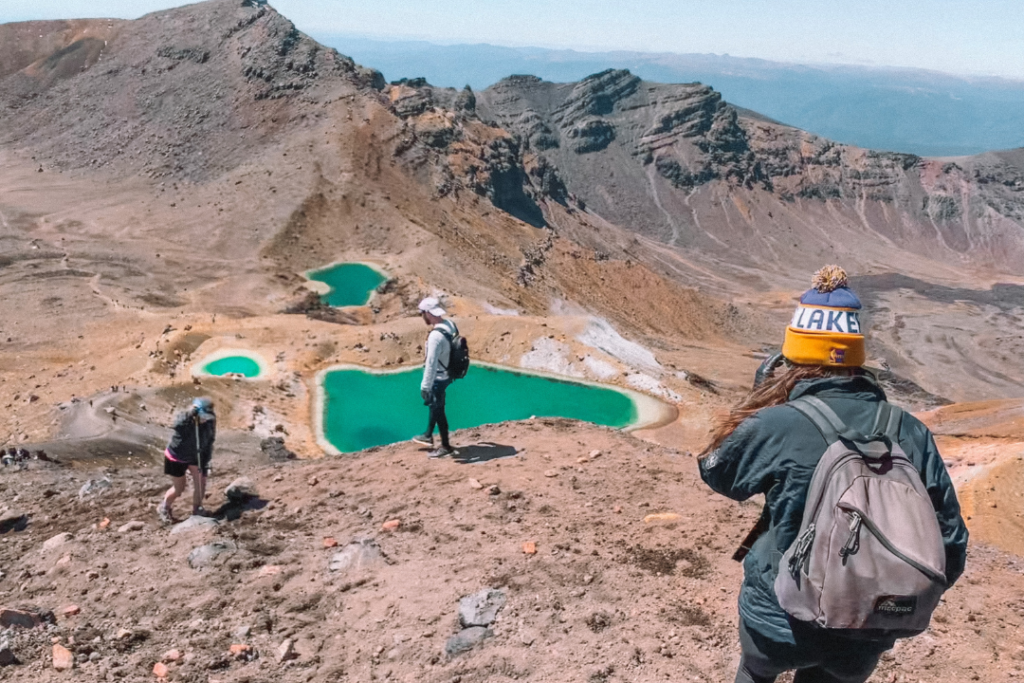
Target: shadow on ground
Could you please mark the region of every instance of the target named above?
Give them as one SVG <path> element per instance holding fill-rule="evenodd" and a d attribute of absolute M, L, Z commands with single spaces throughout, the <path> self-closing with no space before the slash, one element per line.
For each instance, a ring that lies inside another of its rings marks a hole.
<path fill-rule="evenodd" d="M 457 449 L 457 453 L 453 456 L 453 460 L 460 464 L 472 464 L 486 462 L 498 459 L 511 457 L 517 454 L 517 450 L 512 446 L 497 444 L 489 442 L 481 442 L 481 443 L 465 446 L 461 446 Z"/>

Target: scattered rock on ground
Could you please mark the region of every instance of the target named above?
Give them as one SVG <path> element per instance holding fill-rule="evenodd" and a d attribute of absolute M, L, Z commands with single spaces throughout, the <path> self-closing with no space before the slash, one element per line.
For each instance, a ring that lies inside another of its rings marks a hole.
<path fill-rule="evenodd" d="M 383 559 L 383 555 L 375 542 L 369 539 L 364 539 L 350 543 L 331 557 L 328 569 L 332 572 L 344 572 L 370 568 L 380 563 Z"/>
<path fill-rule="evenodd" d="M 488 626 L 494 622 L 500 609 L 505 605 L 507 598 L 506 593 L 499 589 L 486 588 L 476 593 L 462 597 L 459 602 L 459 617 L 460 623 L 463 627 L 480 626 Z"/>
<path fill-rule="evenodd" d="M 473 626 L 462 630 L 448 639 L 445 645 L 445 652 L 447 656 L 452 657 L 472 649 L 486 639 L 492 636 L 493 632 L 489 629 L 481 626 Z"/>
<path fill-rule="evenodd" d="M 6 609 L 0 608 L 0 627 L 5 628 L 14 627 L 29 628 L 33 628 L 41 623 L 41 619 L 36 614 L 22 610 Z"/>
<path fill-rule="evenodd" d="M 232 481 L 224 491 L 226 498 L 233 503 L 238 504 L 246 502 L 250 499 L 258 497 L 258 493 L 255 485 L 253 481 L 247 477 L 240 477 Z"/>
<path fill-rule="evenodd" d="M 216 519 L 197 515 L 194 515 L 181 522 L 174 525 L 170 530 L 170 534 L 176 534 L 185 533 L 190 531 L 215 529 L 220 524 Z"/>
<path fill-rule="evenodd" d="M 74 660 L 71 651 L 59 644 L 55 643 L 52 648 L 52 665 L 54 669 L 61 671 L 70 670 L 74 665 Z"/>
<path fill-rule="evenodd" d="M 63 545 L 73 539 L 73 535 L 67 532 L 63 532 L 50 538 L 42 544 L 42 550 L 47 551 L 55 549 Z"/>
<path fill-rule="evenodd" d="M 268 456 L 271 461 L 283 461 L 296 459 L 296 454 L 286 448 L 283 437 L 269 437 L 261 441 L 260 446 L 261 451 Z"/>
<path fill-rule="evenodd" d="M 291 639 L 287 639 L 282 642 L 275 652 L 275 658 L 278 663 L 282 663 L 291 659 L 296 656 L 294 649 L 294 641 Z"/>
<path fill-rule="evenodd" d="M 118 530 L 119 533 L 123 533 L 135 531 L 140 531 L 145 529 L 145 523 L 141 521 L 136 520 L 132 520 L 119 527 Z"/>
<path fill-rule="evenodd" d="M 197 547 L 190 552 L 188 558 L 188 565 L 194 569 L 200 569 L 214 564 L 225 557 L 234 554 L 237 550 L 237 546 L 233 541 L 226 539 L 219 539 L 205 545 Z"/>
<path fill-rule="evenodd" d="M 99 495 L 109 492 L 112 487 L 112 483 L 110 479 L 105 477 L 101 479 L 90 479 L 79 488 L 78 496 L 80 500 Z"/>

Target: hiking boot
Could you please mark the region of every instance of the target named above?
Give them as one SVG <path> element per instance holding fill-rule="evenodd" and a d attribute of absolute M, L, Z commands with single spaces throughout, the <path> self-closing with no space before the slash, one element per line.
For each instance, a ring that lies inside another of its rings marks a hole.
<path fill-rule="evenodd" d="M 412 440 L 415 443 L 427 446 L 433 448 L 433 435 L 425 433 L 413 437 Z"/>
<path fill-rule="evenodd" d="M 442 445 L 429 453 L 428 456 L 430 458 L 439 458 L 449 456 L 454 454 L 457 452 L 449 446 Z"/>
<path fill-rule="evenodd" d="M 202 517 L 208 517 L 209 515 L 203 506 L 193 507 L 192 515 Z"/>
<path fill-rule="evenodd" d="M 162 523 L 167 524 L 173 524 L 174 522 L 173 516 L 170 509 L 165 503 L 161 502 L 157 508 L 157 514 Z"/>

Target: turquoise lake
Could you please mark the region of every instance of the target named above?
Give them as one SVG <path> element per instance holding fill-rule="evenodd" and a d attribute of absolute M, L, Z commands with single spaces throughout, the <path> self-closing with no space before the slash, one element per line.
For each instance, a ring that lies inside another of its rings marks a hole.
<path fill-rule="evenodd" d="M 212 361 L 203 366 L 203 371 L 211 375 L 222 376 L 233 373 L 240 374 L 248 378 L 257 377 L 260 373 L 260 365 L 253 359 L 246 356 L 230 356 Z"/>
<path fill-rule="evenodd" d="M 386 281 L 387 277 L 373 268 L 361 263 L 342 263 L 306 273 L 309 279 L 327 284 L 332 290 L 328 293 L 321 296 L 321 300 L 328 305 L 337 307 L 366 305 L 373 291 L 381 284 Z"/>
<path fill-rule="evenodd" d="M 621 392 L 590 385 L 478 365 L 473 365 L 465 378 L 457 381 L 448 388 L 446 413 L 452 430 L 511 420 L 527 419 L 532 416 L 565 417 L 617 428 L 627 427 L 638 421 L 638 410 L 632 398 Z M 417 368 L 406 371 L 382 374 L 355 369 L 341 369 L 327 372 L 322 381 L 325 398 L 323 421 L 325 439 L 341 452 L 352 452 L 375 446 L 404 441 L 426 430 L 429 410 L 423 404 L 418 391 L 423 369 Z"/>

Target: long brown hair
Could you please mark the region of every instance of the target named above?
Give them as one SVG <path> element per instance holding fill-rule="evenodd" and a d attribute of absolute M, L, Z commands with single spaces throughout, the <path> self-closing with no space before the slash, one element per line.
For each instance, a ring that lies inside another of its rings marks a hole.
<path fill-rule="evenodd" d="M 796 384 L 800 381 L 832 376 L 850 376 L 861 372 L 860 368 L 833 367 L 814 365 L 792 365 L 781 368 L 771 377 L 753 390 L 739 403 L 732 408 L 727 416 L 720 420 L 713 431 L 711 441 L 702 453 L 701 458 L 720 446 L 725 439 L 732 434 L 743 421 L 763 408 L 785 404 Z"/>

